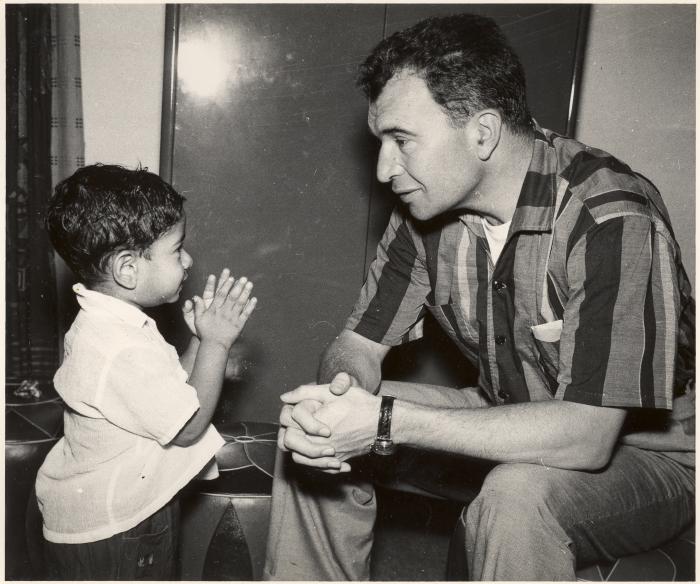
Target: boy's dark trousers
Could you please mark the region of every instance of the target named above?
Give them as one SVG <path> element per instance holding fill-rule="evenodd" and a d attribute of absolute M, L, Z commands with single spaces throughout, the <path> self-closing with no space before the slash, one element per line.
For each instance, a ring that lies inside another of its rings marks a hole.
<path fill-rule="evenodd" d="M 179 499 L 175 497 L 164 507 L 133 528 L 103 540 L 80 544 L 59 544 L 45 541 L 44 546 L 48 580 L 176 580 L 176 558 L 179 527 Z"/>

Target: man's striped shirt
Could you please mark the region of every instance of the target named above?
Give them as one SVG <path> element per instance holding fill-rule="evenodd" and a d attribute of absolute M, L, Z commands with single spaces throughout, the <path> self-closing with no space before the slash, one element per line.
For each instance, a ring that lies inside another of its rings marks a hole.
<path fill-rule="evenodd" d="M 469 213 L 441 216 L 428 222 L 416 222 L 402 206 L 393 212 L 364 286 L 346 327 L 376 342 L 392 346 L 422 337 L 423 318 L 429 311 L 478 371 L 480 388 L 495 404 L 558 399 L 599 406 L 673 409 L 674 369 L 678 347 L 679 312 L 693 300 L 664 203 L 654 185 L 608 154 L 536 126 L 533 156 L 501 255 L 494 266 L 480 217 Z"/>

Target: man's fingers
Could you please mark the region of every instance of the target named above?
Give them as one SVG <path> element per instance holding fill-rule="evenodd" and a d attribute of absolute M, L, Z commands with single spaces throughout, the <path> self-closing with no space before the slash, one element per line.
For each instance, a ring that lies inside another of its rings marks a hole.
<path fill-rule="evenodd" d="M 345 393 L 351 386 L 353 382 L 349 374 L 343 372 L 339 372 L 333 379 L 329 385 L 330 392 L 336 395 L 341 395 Z"/>
<path fill-rule="evenodd" d="M 322 405 L 318 402 L 311 402 L 305 401 L 294 406 L 290 414 L 293 421 L 307 434 L 318 436 L 329 437 L 331 433 L 330 429 L 324 424 L 314 417 L 314 412 Z"/>
<path fill-rule="evenodd" d="M 297 452 L 292 452 L 292 458 L 296 463 L 330 472 L 341 472 L 343 464 L 340 460 L 330 457 L 314 458 L 310 458 L 302 455 Z"/>
<path fill-rule="evenodd" d="M 308 436 L 302 431 L 292 427 L 288 427 L 285 434 L 283 444 L 289 450 L 302 456 L 303 457 L 317 459 L 325 457 L 334 457 L 335 451 L 328 439 L 316 436 Z"/>
<path fill-rule="evenodd" d="M 282 394 L 280 398 L 284 403 L 295 404 L 304 400 L 313 400 L 325 403 L 334 396 L 328 391 L 328 385 L 302 385 L 291 391 Z"/>
<path fill-rule="evenodd" d="M 293 407 L 295 406 L 289 405 L 284 405 L 280 413 L 280 425 L 283 427 L 292 427 L 297 429 L 301 429 L 297 422 L 293 419 L 292 415 Z"/>
<path fill-rule="evenodd" d="M 286 429 L 285 427 L 281 427 L 278 432 L 277 445 L 280 450 L 287 452 L 288 450 L 284 444 L 285 437 L 286 433 Z"/>

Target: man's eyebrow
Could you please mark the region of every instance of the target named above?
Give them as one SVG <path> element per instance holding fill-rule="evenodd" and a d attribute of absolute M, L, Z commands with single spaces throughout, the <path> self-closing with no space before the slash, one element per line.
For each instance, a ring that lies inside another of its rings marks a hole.
<path fill-rule="evenodd" d="M 395 134 L 399 133 L 413 136 L 417 135 L 415 133 L 410 131 L 405 128 L 398 126 L 391 126 L 389 127 L 380 129 L 379 132 L 380 135 L 384 135 Z"/>

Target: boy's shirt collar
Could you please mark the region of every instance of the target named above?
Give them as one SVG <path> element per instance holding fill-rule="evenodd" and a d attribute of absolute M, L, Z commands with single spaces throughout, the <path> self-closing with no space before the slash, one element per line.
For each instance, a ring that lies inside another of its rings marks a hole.
<path fill-rule="evenodd" d="M 95 291 L 87 289 L 82 283 L 78 283 L 72 286 L 78 302 L 81 308 L 87 311 L 94 311 L 105 312 L 135 327 L 140 328 L 147 324 L 155 324 L 155 321 L 149 317 L 141 310 L 126 302 L 111 296 Z"/>

